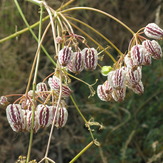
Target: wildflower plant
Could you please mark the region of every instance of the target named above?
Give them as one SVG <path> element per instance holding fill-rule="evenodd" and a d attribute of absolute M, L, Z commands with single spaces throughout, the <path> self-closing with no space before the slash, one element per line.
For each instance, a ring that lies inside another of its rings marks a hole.
<path fill-rule="evenodd" d="M 141 95 L 143 94 L 144 90 L 142 79 L 142 72 L 143 66 L 150 65 L 153 60 L 157 60 L 162 58 L 162 49 L 157 41 L 163 38 L 163 29 L 154 23 L 151 23 L 135 32 L 122 22 L 113 16 L 99 9 L 88 7 L 69 7 L 73 0 L 69 1 L 56 10 L 50 7 L 45 1 L 37 0 L 28 0 L 40 7 L 40 20 L 33 25 L 29 25 L 25 17 L 17 0 L 14 0 L 15 4 L 27 27 L 26 29 L 18 32 L 16 36 L 26 31 L 30 31 L 34 39 L 37 41 L 38 45 L 26 88 L 24 94 L 5 95 L 0 97 L 0 104 L 6 107 L 6 113 L 7 119 L 11 127 L 14 132 L 29 132 L 30 134 L 28 151 L 26 157 L 19 158 L 18 162 L 30 162 L 30 157 L 32 149 L 33 135 L 37 133 L 41 128 L 46 128 L 50 126 L 51 128 L 47 142 L 47 146 L 44 157 L 38 162 L 56 162 L 48 157 L 53 132 L 55 128 L 61 128 L 65 126 L 68 118 L 69 107 L 67 101 L 68 97 L 71 100 L 77 111 L 83 120 L 92 140 L 83 148 L 81 152 L 76 155 L 70 162 L 71 163 L 76 161 L 87 149 L 91 148 L 93 144 L 100 148 L 100 142 L 94 135 L 91 127 L 95 125 L 102 129 L 105 127 L 98 122 L 86 119 L 79 107 L 72 94 L 75 89 L 71 84 L 72 79 L 76 80 L 89 87 L 91 99 L 97 93 L 99 99 L 105 102 L 121 102 L 125 100 L 126 90 L 129 89 L 135 93 Z M 125 53 L 121 52 L 110 40 L 94 28 L 83 21 L 68 15 L 68 13 L 79 11 L 77 10 L 89 10 L 104 15 L 120 24 L 124 28 L 132 34 L 131 39 Z M 49 75 L 41 82 L 37 82 L 37 80 L 39 69 L 39 64 L 41 55 L 40 51 L 43 51 L 47 57 L 52 63 L 54 67 Z M 87 71 L 91 74 L 95 69 L 100 69 L 101 73 L 107 79 L 103 82 L 102 80 L 100 85 L 96 86 L 97 79 L 94 79 L 95 83 L 94 84 L 90 84 L 78 77 L 78 74 L 83 73 Z M 54 43 L 54 56 L 50 55 L 47 49 L 44 48 L 43 42 L 49 30 L 51 30 Z M 104 46 L 94 38 L 90 36 L 82 29 L 78 27 L 75 23 L 79 23 L 83 25 L 94 33 L 98 35 L 108 43 L 107 47 Z M 99 60 L 101 54 L 106 55 L 112 60 L 113 65 L 109 65 L 101 66 Z M 113 48 L 118 52 L 119 56 L 116 59 L 108 50 L 109 48 Z M 10 103 L 7 98 L 15 95 L 18 98 L 12 103 Z M 37 26 L 39 26 L 39 32 L 38 36 L 34 33 L 32 28 Z M 0 43 L 12 38 L 15 37 L 15 33 L 9 37 L 0 40 Z M 45 29 L 42 28 L 42 23 L 49 21 Z M 90 47 L 90 42 L 94 43 L 97 47 Z M 43 9 L 47 16 L 43 18 Z M 82 32 L 82 36 L 78 34 Z"/>

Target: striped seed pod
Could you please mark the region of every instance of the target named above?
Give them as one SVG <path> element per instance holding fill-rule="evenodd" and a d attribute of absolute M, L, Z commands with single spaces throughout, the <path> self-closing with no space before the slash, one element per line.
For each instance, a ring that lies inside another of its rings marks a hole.
<path fill-rule="evenodd" d="M 59 128 L 63 127 L 66 123 L 68 118 L 68 114 L 67 110 L 64 106 L 60 106 L 57 110 L 56 107 L 57 106 L 52 106 L 51 108 L 53 112 L 53 118 L 52 118 L 54 121 L 55 126 L 58 128 Z M 55 117 L 55 121 L 54 119 Z"/>
<path fill-rule="evenodd" d="M 60 90 L 60 79 L 58 77 L 54 76 L 51 78 L 49 78 L 48 83 L 51 89 L 54 90 L 59 94 Z M 63 84 L 62 85 L 62 97 L 66 97 L 71 96 L 69 95 L 73 92 L 72 91 L 67 85 Z"/>
<path fill-rule="evenodd" d="M 154 40 L 150 41 L 151 40 L 146 40 L 142 42 L 142 44 L 145 48 L 150 55 L 151 53 L 152 58 L 157 59 L 161 59 L 162 55 L 162 50 L 158 42 Z"/>
<path fill-rule="evenodd" d="M 67 66 L 68 70 L 72 72 L 77 74 L 81 72 L 82 70 L 83 72 L 84 66 L 82 57 L 82 53 L 80 52 L 74 52 L 73 55 L 73 57 L 69 64 Z"/>
<path fill-rule="evenodd" d="M 97 94 L 100 99 L 100 100 L 105 101 L 111 101 L 112 98 L 111 94 L 111 90 L 110 89 L 110 93 L 108 89 L 107 90 L 104 84 L 102 85 L 98 85 L 97 90 Z M 108 92 L 107 93 L 107 91 L 108 91 Z"/>
<path fill-rule="evenodd" d="M 126 78 L 125 79 L 126 73 L 126 69 L 127 68 L 123 67 L 119 69 L 117 69 L 115 70 L 110 72 L 108 75 L 108 81 L 111 87 L 113 87 L 115 89 L 119 89 L 124 87 L 125 86 L 125 82 Z"/>
<path fill-rule="evenodd" d="M 152 58 L 150 54 L 146 51 L 144 55 L 144 57 L 142 65 L 151 65 L 152 61 Z"/>
<path fill-rule="evenodd" d="M 144 87 L 142 82 L 141 81 L 135 85 L 132 86 L 133 93 L 134 92 L 137 94 L 143 94 L 144 92 Z"/>
<path fill-rule="evenodd" d="M 39 97 L 43 100 L 45 100 L 48 96 L 48 92 L 47 94 L 48 89 L 46 84 L 42 82 L 41 82 L 37 84 L 36 87 L 36 91 Z"/>
<path fill-rule="evenodd" d="M 23 120 L 24 122 L 23 116 L 24 116 L 22 111 L 21 106 L 20 104 L 9 104 L 6 109 L 6 111 L 7 119 L 10 125 L 13 130 L 13 131 L 18 132 L 22 131 L 23 127 Z"/>
<path fill-rule="evenodd" d="M 53 90 L 58 90 L 60 86 L 60 79 L 57 77 L 53 75 L 53 77 L 50 77 L 48 80 L 49 87 Z"/>
<path fill-rule="evenodd" d="M 24 113 L 25 111 L 24 116 L 25 125 L 24 123 L 25 132 L 26 131 L 30 132 L 31 131 L 32 123 L 32 111 L 30 110 L 25 110 Z M 38 118 L 36 110 L 34 113 L 34 124 L 33 129 L 35 133 L 39 130 L 41 126 L 38 124 Z"/>
<path fill-rule="evenodd" d="M 91 70 L 92 71 L 96 69 L 98 62 L 98 57 L 96 49 L 92 48 L 84 48 L 82 51 L 83 58 L 84 64 L 84 68 L 87 70 Z"/>
<path fill-rule="evenodd" d="M 149 23 L 145 28 L 144 31 L 145 35 L 150 38 L 157 39 L 162 39 L 163 37 L 163 29 L 160 28 L 157 24 L 153 23 Z"/>
<path fill-rule="evenodd" d="M 134 85 L 140 82 L 142 77 L 142 69 L 140 66 L 135 69 L 133 69 L 127 68 L 126 75 L 126 79 L 127 83 L 131 84 L 129 85 Z"/>
<path fill-rule="evenodd" d="M 65 46 L 64 48 L 59 51 L 58 58 L 59 63 L 63 66 L 66 66 L 69 62 L 71 59 L 72 53 L 73 53 L 71 49 L 71 47 L 69 47 Z"/>
<path fill-rule="evenodd" d="M 128 53 L 124 58 L 124 62 L 126 65 L 126 66 L 130 68 L 134 67 L 134 64 L 132 58 L 131 60 L 131 55 L 130 57 Z"/>
<path fill-rule="evenodd" d="M 122 102 L 124 100 L 126 93 L 126 87 L 125 87 L 118 89 L 114 89 L 112 93 L 112 97 L 115 101 L 120 102 Z"/>
<path fill-rule="evenodd" d="M 7 97 L 3 96 L 1 96 L 0 99 L 0 105 L 7 105 L 9 103 L 7 99 Z"/>
<path fill-rule="evenodd" d="M 47 127 L 52 123 L 52 111 L 49 107 L 49 106 L 41 104 L 39 104 L 36 109 L 36 113 L 38 114 L 36 114 L 39 126 L 44 127 L 42 128 Z"/>
<path fill-rule="evenodd" d="M 143 62 L 144 58 L 144 54 L 145 50 L 144 52 L 144 46 L 140 45 L 136 45 L 132 47 L 131 50 L 131 58 L 133 61 L 133 65 L 136 66 L 141 66 Z"/>

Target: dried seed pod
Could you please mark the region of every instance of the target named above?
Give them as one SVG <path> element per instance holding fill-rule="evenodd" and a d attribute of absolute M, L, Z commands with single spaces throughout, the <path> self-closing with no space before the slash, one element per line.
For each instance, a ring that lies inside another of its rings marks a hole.
<path fill-rule="evenodd" d="M 136 45 L 132 47 L 131 50 L 131 58 L 133 61 L 133 65 L 136 66 L 141 66 L 143 62 L 144 58 L 144 54 L 145 50 L 144 52 L 144 46 L 140 45 Z"/>
<path fill-rule="evenodd" d="M 154 40 L 150 41 L 151 40 L 146 40 L 142 42 L 142 44 L 145 48 L 150 55 L 151 53 L 152 58 L 157 59 L 161 59 L 162 55 L 162 50 L 158 42 Z"/>
<path fill-rule="evenodd" d="M 112 93 L 112 97 L 115 101 L 120 102 L 122 102 L 124 100 L 126 93 L 126 87 L 125 87 L 118 89 L 114 89 Z"/>
<path fill-rule="evenodd" d="M 58 77 L 54 76 L 51 78 L 49 78 L 48 83 L 51 89 L 54 90 L 59 94 L 60 88 L 60 79 Z M 62 85 L 62 97 L 66 97 L 71 96 L 69 95 L 73 92 L 72 91 L 67 85 L 63 84 Z"/>
<path fill-rule="evenodd" d="M 67 66 L 68 70 L 72 72 L 77 74 L 81 72 L 82 70 L 83 72 L 84 66 L 82 57 L 82 53 L 80 52 L 74 52 L 73 55 L 73 57 L 71 61 Z"/>
<path fill-rule="evenodd" d="M 150 65 L 152 62 L 152 57 L 151 56 L 147 51 L 144 55 L 144 57 L 142 65 Z"/>
<path fill-rule="evenodd" d="M 50 77 L 48 80 L 49 87 L 53 90 L 58 90 L 60 87 L 60 79 L 57 77 L 53 75 L 53 77 Z"/>
<path fill-rule="evenodd" d="M 36 91 L 39 97 L 43 100 L 45 100 L 48 96 L 48 92 L 47 94 L 48 89 L 46 84 L 42 82 L 41 82 L 37 84 L 36 87 Z"/>
<path fill-rule="evenodd" d="M 7 105 L 9 103 L 7 99 L 7 97 L 3 96 L 1 96 L 0 99 L 0 105 Z"/>
<path fill-rule="evenodd" d="M 64 106 L 60 106 L 57 110 L 56 106 L 52 106 L 51 108 L 53 112 L 52 116 L 53 114 L 53 119 L 56 127 L 59 128 L 63 127 L 66 123 L 68 118 L 68 114 L 67 110 Z M 55 117 L 55 121 L 54 119 Z"/>
<path fill-rule="evenodd" d="M 125 82 L 126 78 L 125 79 L 126 73 L 126 69 L 127 68 L 123 67 L 122 68 L 114 70 L 115 71 L 111 71 L 108 75 L 108 81 L 111 87 L 113 87 L 115 89 L 123 88 L 125 86 Z"/>
<path fill-rule="evenodd" d="M 22 131 L 22 125 L 24 120 L 23 117 L 24 116 L 22 111 L 21 106 L 20 104 L 11 104 L 7 106 L 6 111 L 7 118 L 10 125 L 13 130 L 13 131 L 17 132 Z"/>
<path fill-rule="evenodd" d="M 124 58 L 124 62 L 126 65 L 126 66 L 130 68 L 134 67 L 134 64 L 132 58 L 131 60 L 131 55 L 130 57 L 128 53 Z"/>
<path fill-rule="evenodd" d="M 163 29 L 160 28 L 157 24 L 153 23 L 149 23 L 145 28 L 144 31 L 145 35 L 150 38 L 157 39 L 162 39 L 163 37 Z"/>
<path fill-rule="evenodd" d="M 48 127 L 52 122 L 52 111 L 49 107 L 49 106 L 41 104 L 39 104 L 36 109 L 38 123 L 39 125 L 40 126 L 44 128 L 44 127 Z"/>
<path fill-rule="evenodd" d="M 100 100 L 105 101 L 110 101 L 112 98 L 111 94 L 111 90 L 110 90 L 107 88 L 105 88 L 105 85 L 98 85 L 97 90 L 97 94 L 100 99 Z M 106 91 L 109 90 L 108 92 Z"/>
<path fill-rule="evenodd" d="M 142 68 L 141 67 L 137 67 L 136 69 L 127 68 L 126 77 L 127 84 L 128 82 L 130 85 L 134 85 L 140 82 L 142 77 Z"/>
<path fill-rule="evenodd" d="M 24 113 L 25 111 L 24 116 L 25 122 L 24 127 L 25 125 L 25 131 L 31 132 L 29 131 L 31 131 L 32 123 L 32 111 L 30 110 L 25 110 Z M 34 124 L 33 129 L 35 133 L 39 130 L 41 126 L 38 124 L 38 118 L 37 113 L 35 110 L 34 117 Z"/>
<path fill-rule="evenodd" d="M 134 85 L 131 85 L 127 84 L 127 86 L 130 90 L 131 88 L 133 92 L 137 94 L 143 94 L 144 92 L 144 87 L 142 81 L 140 81 L 140 82 Z"/>
<path fill-rule="evenodd" d="M 91 70 L 92 71 L 96 69 L 98 62 L 98 57 L 96 49 L 92 48 L 84 48 L 82 51 L 83 58 L 84 64 L 85 69 L 87 70 Z"/>
<path fill-rule="evenodd" d="M 59 51 L 58 58 L 59 63 L 63 66 L 66 66 L 69 62 L 71 59 L 72 53 L 73 53 L 71 49 L 71 47 L 69 47 L 65 46 L 64 48 Z"/>

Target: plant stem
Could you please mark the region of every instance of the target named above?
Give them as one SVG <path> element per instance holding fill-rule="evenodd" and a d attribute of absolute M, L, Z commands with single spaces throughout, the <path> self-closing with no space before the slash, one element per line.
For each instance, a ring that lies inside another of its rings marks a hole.
<path fill-rule="evenodd" d="M 107 55 L 111 58 L 114 63 L 116 62 L 116 61 L 112 55 L 107 51 L 106 51 L 104 47 L 95 40 L 89 35 L 77 26 L 71 22 L 69 23 L 79 31 L 82 33 L 91 40 L 97 45 L 99 46 L 99 48 L 105 51 Z"/>
<path fill-rule="evenodd" d="M 32 107 L 32 121 L 30 135 L 29 145 L 28 150 L 26 162 L 28 163 L 30 159 L 31 150 L 33 141 L 34 126 L 35 116 L 35 106 L 34 104 Z M 33 82 L 33 99 L 35 105 L 35 98 L 36 83 L 38 71 L 40 56 L 40 47 L 38 44 L 38 53 L 36 53 L 37 59 L 35 68 L 35 72 Z M 41 9 L 40 14 L 40 18 L 39 31 L 38 38 L 38 42 L 40 45 L 41 39 L 42 23 L 43 8 L 41 4 L 40 5 L 40 9 Z"/>
<path fill-rule="evenodd" d="M 14 1 L 21 16 L 24 22 L 28 28 L 28 29 L 31 33 L 33 37 L 34 37 L 37 42 L 38 42 L 38 38 L 37 37 L 31 28 L 31 27 L 28 23 L 23 13 L 17 0 L 14 0 Z M 43 50 L 46 55 L 55 66 L 56 66 L 56 63 L 55 63 L 53 59 L 52 61 L 50 56 L 44 47 L 41 45 L 42 50 Z M 37 26 L 38 24 L 39 26 L 39 22 L 38 22 L 34 24 L 33 23 L 32 28 L 33 28 Z M 46 16 L 46 17 L 42 19 L 42 22 L 48 19 L 49 17 L 50 16 Z M 8 39 L 10 37 L 9 35 Z M 1 39 L 0 42 L 1 44 Z"/>
<path fill-rule="evenodd" d="M 66 9 L 60 12 L 63 13 L 75 10 L 90 10 L 101 13 L 101 14 L 105 15 L 114 20 L 118 23 L 122 25 L 124 27 L 130 32 L 134 35 L 136 33 L 130 29 L 132 28 L 130 28 L 125 24 L 121 21 L 115 17 L 101 10 L 95 8 L 87 7 L 71 7 L 73 8 Z"/>
<path fill-rule="evenodd" d="M 82 24 L 93 31 L 100 36 L 110 44 L 120 55 L 124 55 L 123 54 L 114 44 L 101 33 L 94 28 L 80 20 L 72 17 L 66 16 L 67 18 L 78 22 L 81 24 Z"/>
<path fill-rule="evenodd" d="M 75 161 L 87 150 L 94 144 L 94 141 L 91 142 L 83 149 L 68 163 L 73 163 Z"/>

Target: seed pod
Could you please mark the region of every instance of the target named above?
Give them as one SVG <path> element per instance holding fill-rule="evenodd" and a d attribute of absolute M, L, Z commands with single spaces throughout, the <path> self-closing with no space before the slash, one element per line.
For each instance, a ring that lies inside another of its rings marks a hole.
<path fill-rule="evenodd" d="M 10 125 L 13 130 L 13 131 L 17 132 L 22 131 L 22 125 L 24 120 L 23 117 L 23 113 L 21 107 L 21 105 L 17 104 L 11 104 L 7 106 L 6 111 L 7 118 Z"/>
<path fill-rule="evenodd" d="M 130 57 L 128 53 L 124 58 L 124 62 L 126 65 L 126 66 L 130 68 L 134 67 L 134 64 L 132 58 L 131 60 L 131 55 Z"/>
<path fill-rule="evenodd" d="M 163 29 L 160 28 L 157 24 L 153 23 L 149 23 L 145 28 L 144 31 L 145 35 L 150 38 L 157 39 L 162 39 L 163 37 Z"/>
<path fill-rule="evenodd" d="M 143 94 L 144 92 L 144 87 L 142 82 L 140 80 L 140 82 L 132 87 L 132 90 L 137 94 Z"/>
<path fill-rule="evenodd" d="M 153 40 L 152 41 L 148 40 L 146 40 L 142 42 L 142 44 L 145 48 L 150 55 L 151 53 L 152 58 L 157 59 L 161 59 L 162 55 L 162 50 L 160 46 L 157 41 Z"/>
<path fill-rule="evenodd" d="M 42 100 L 45 100 L 48 96 L 48 92 L 47 94 L 48 89 L 46 84 L 42 82 L 41 82 L 37 84 L 36 87 L 36 91 L 39 96 Z"/>
<path fill-rule="evenodd" d="M 67 66 L 68 70 L 72 72 L 77 74 L 81 72 L 82 70 L 83 72 L 84 66 L 82 57 L 82 53 L 80 52 L 74 52 L 73 55 L 73 57 L 71 61 Z"/>
<path fill-rule="evenodd" d="M 7 97 L 3 96 L 1 96 L 0 99 L 0 105 L 7 105 L 9 103 L 7 99 Z"/>
<path fill-rule="evenodd" d="M 140 81 L 142 77 L 142 68 L 141 67 L 137 67 L 136 69 L 127 68 L 126 77 L 127 84 L 128 82 L 130 85 L 134 85 L 140 82 Z"/>
<path fill-rule="evenodd" d="M 48 80 L 49 87 L 53 90 L 58 90 L 60 86 L 60 79 L 57 77 L 53 75 L 53 77 L 50 77 Z"/>
<path fill-rule="evenodd" d="M 120 102 L 122 102 L 124 100 L 126 93 L 126 87 L 125 87 L 118 89 L 114 89 L 112 93 L 112 97 L 115 101 Z"/>
<path fill-rule="evenodd" d="M 144 55 L 144 57 L 142 65 L 150 65 L 152 62 L 152 57 L 151 56 L 147 51 Z"/>
<path fill-rule="evenodd" d="M 48 83 L 51 89 L 54 90 L 59 94 L 60 90 L 60 79 L 58 77 L 54 76 L 51 78 L 49 78 Z M 66 97 L 71 96 L 69 95 L 73 92 L 72 91 L 67 85 L 63 84 L 62 85 L 62 97 Z"/>
<path fill-rule="evenodd" d="M 68 114 L 67 109 L 65 107 L 61 106 L 57 109 L 56 108 L 54 105 L 51 109 L 53 110 L 53 114 L 51 115 L 53 115 L 53 119 L 56 127 L 59 128 L 63 127 L 66 123 L 67 122 Z M 54 119 L 55 117 L 55 121 Z"/>
<path fill-rule="evenodd" d="M 39 126 L 44 127 L 42 128 L 47 127 L 52 123 L 52 111 L 51 110 L 47 105 L 39 104 L 36 109 L 37 111 L 36 110 L 37 116 L 37 118 Z"/>
<path fill-rule="evenodd" d="M 98 62 L 98 58 L 97 51 L 93 48 L 84 48 L 82 51 L 83 58 L 84 64 L 85 69 L 87 70 L 91 70 L 91 71 L 95 70 Z"/>
<path fill-rule="evenodd" d="M 114 71 L 111 71 L 108 75 L 108 81 L 111 87 L 113 87 L 115 89 L 123 88 L 124 87 L 126 78 L 125 79 L 126 73 L 126 68 L 124 67 L 121 68 Z"/>
<path fill-rule="evenodd" d="M 73 53 L 70 47 L 65 46 L 62 50 L 59 51 L 58 58 L 59 63 L 63 66 L 66 66 L 69 62 L 71 59 L 72 53 Z"/>
<path fill-rule="evenodd" d="M 134 93 L 139 94 L 143 94 L 144 92 L 144 87 L 142 81 L 140 81 L 140 82 L 134 85 L 127 84 L 127 87 L 133 91 Z"/>
<path fill-rule="evenodd" d="M 100 99 L 100 100 L 105 101 L 109 101 L 113 98 L 112 97 L 110 92 L 106 92 L 108 91 L 106 90 L 104 85 L 98 85 L 97 90 L 97 94 Z"/>
<path fill-rule="evenodd" d="M 141 45 L 136 45 L 132 47 L 131 50 L 131 58 L 133 61 L 133 65 L 136 66 L 141 66 L 143 62 L 144 58 L 144 47 Z"/>
<path fill-rule="evenodd" d="M 32 123 L 32 111 L 28 110 L 25 110 L 24 119 L 25 119 L 25 123 L 24 127 L 25 125 L 25 130 L 29 132 L 31 131 Z M 40 129 L 41 125 L 38 124 L 38 120 L 39 122 L 38 118 L 37 111 L 35 111 L 34 116 L 34 124 L 33 129 L 35 133 Z"/>

